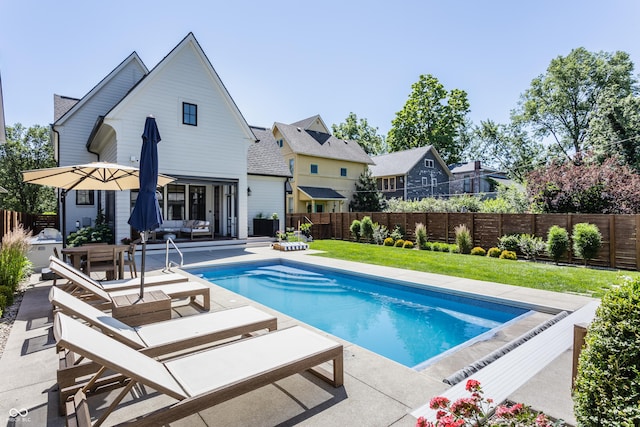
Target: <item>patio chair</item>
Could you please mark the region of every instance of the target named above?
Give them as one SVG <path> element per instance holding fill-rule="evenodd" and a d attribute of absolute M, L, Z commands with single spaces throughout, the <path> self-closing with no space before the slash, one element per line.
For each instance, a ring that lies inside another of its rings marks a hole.
<path fill-rule="evenodd" d="M 88 252 L 85 267 L 87 276 L 96 271 L 105 271 L 105 279 L 115 277 L 118 267 L 117 263 L 118 253 L 113 247 L 109 247 L 105 245 L 92 245 Z"/>
<path fill-rule="evenodd" d="M 113 307 L 113 297 L 130 295 L 135 293 L 136 289 L 131 287 L 123 288 L 112 287 L 110 289 L 99 284 L 83 273 L 70 266 L 61 264 L 50 256 L 50 269 L 73 283 L 76 289 L 68 289 L 71 293 L 85 299 L 96 301 L 101 307 L 105 309 Z M 189 281 L 185 281 L 173 283 L 148 283 L 145 278 L 145 284 L 148 290 L 153 290 L 162 291 L 173 300 L 178 299 L 189 298 L 191 303 L 207 311 L 210 309 L 210 289 L 208 285 L 196 282 Z M 201 304 L 195 299 L 199 296 L 203 297 Z"/>
<path fill-rule="evenodd" d="M 135 253 L 137 244 L 141 242 L 139 238 L 130 243 L 128 250 L 126 252 L 126 257 L 123 261 L 123 266 L 129 266 L 130 273 L 132 278 L 137 277 L 137 268 L 135 260 Z"/>
<path fill-rule="evenodd" d="M 99 372 L 67 402 L 67 425 L 92 425 L 87 393 L 107 369 L 120 374 L 125 378 L 125 386 L 96 421 L 96 425 L 102 424 L 118 407 L 122 399 L 136 386 L 148 386 L 161 395 L 175 399 L 161 408 L 145 414 L 134 415 L 128 422 L 140 426 L 165 425 L 279 380 L 308 370 L 337 388 L 343 384 L 343 346 L 328 338 L 299 326 L 284 329 L 224 345 L 163 362 L 158 361 L 119 342 L 61 313 L 57 313 L 54 322 L 54 333 L 58 346 L 68 349 L 102 366 Z M 332 361 L 332 372 L 328 373 L 318 369 L 318 365 Z M 127 402 L 126 411 L 136 410 Z"/>
<path fill-rule="evenodd" d="M 200 350 L 221 340 L 239 336 L 246 336 L 256 331 L 265 330 L 273 331 L 277 329 L 277 318 L 250 306 L 246 306 L 174 319 L 136 327 L 132 327 L 116 319 L 62 290 L 52 286 L 49 295 L 49 299 L 55 310 L 83 320 L 88 324 L 120 342 L 151 357 L 156 357 L 178 353 L 182 354 L 196 350 Z M 57 377 L 62 411 L 65 399 L 77 391 L 77 387 L 73 387 L 80 378 L 99 371 L 94 363 L 84 363 L 71 351 L 67 350 L 60 355 Z"/>

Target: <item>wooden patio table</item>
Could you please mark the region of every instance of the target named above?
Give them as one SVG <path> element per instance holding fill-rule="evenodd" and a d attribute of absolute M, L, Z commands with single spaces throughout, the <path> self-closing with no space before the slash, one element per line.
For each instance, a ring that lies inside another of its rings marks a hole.
<path fill-rule="evenodd" d="M 91 245 L 82 245 L 84 246 L 72 247 L 68 247 L 61 250 L 62 254 L 69 257 L 72 264 L 76 269 L 81 270 L 83 256 L 85 259 L 92 247 Z M 102 249 L 106 247 L 116 249 L 116 261 L 118 265 L 118 279 L 124 279 L 124 253 L 129 249 L 129 245 L 119 245 L 100 245 Z M 90 276 L 91 272 L 86 270 L 85 273 Z"/>

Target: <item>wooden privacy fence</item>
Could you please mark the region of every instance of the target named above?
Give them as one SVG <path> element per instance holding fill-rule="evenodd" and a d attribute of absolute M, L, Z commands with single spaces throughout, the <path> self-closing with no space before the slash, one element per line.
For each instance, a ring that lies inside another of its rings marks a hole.
<path fill-rule="evenodd" d="M 633 270 L 639 270 L 640 248 L 637 237 L 640 226 L 640 215 L 570 214 L 506 214 L 484 213 L 392 213 L 376 212 L 372 213 L 359 212 L 355 213 L 341 213 L 287 214 L 286 226 L 297 228 L 298 224 L 307 222 L 305 216 L 312 222 L 311 233 L 316 239 L 328 239 L 353 240 L 349 230 L 353 220 L 369 216 L 373 222 L 386 226 L 391 232 L 397 224 L 402 231 L 405 239 L 415 241 L 415 223 L 423 223 L 426 227 L 429 242 L 455 243 L 455 228 L 464 223 L 470 230 L 474 245 L 486 249 L 497 246 L 499 237 L 510 234 L 530 234 L 540 237 L 546 241 L 549 228 L 554 225 L 565 228 L 571 236 L 573 226 L 578 223 L 591 223 L 598 227 L 602 236 L 602 246 L 597 257 L 589 262 L 590 265 Z M 563 261 L 573 263 L 583 263 L 570 252 Z"/>
<path fill-rule="evenodd" d="M 31 230 L 33 235 L 36 235 L 45 228 L 58 228 L 58 215 L 37 215 L 5 210 L 0 210 L 0 239 L 20 224 L 22 224 L 24 229 Z"/>

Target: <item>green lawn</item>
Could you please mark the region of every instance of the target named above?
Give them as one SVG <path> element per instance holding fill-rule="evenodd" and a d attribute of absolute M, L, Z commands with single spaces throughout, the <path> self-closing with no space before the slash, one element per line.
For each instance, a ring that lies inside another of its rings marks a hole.
<path fill-rule="evenodd" d="M 398 248 L 334 240 L 319 240 L 311 243 L 311 249 L 326 251 L 316 256 L 333 258 L 427 272 L 513 285 L 562 292 L 576 293 L 600 297 L 613 284 L 620 283 L 622 276 L 640 277 L 640 273 L 635 271 L 598 269 L 579 266 L 557 266 L 549 263 L 501 260 L 494 258 Z"/>

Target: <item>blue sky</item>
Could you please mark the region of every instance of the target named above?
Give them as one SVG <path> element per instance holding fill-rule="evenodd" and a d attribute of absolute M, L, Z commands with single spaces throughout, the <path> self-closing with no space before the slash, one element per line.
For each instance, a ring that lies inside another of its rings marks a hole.
<path fill-rule="evenodd" d="M 504 123 L 533 78 L 544 73 L 551 60 L 581 46 L 590 51 L 626 51 L 636 65 L 635 75 L 640 72 L 640 2 L 633 0 L 554 0 L 523 1 L 511 0 L 369 1 L 352 0 L 311 2 L 299 1 L 176 1 L 116 0 L 107 2 L 69 1 L 0 0 L 0 63 L 6 124 L 47 125 L 53 121 L 53 94 L 82 97 L 134 50 L 150 70 L 189 33 L 193 32 L 249 124 L 270 127 L 275 121 L 289 123 L 320 113 L 327 125 L 343 122 L 351 111 L 386 135 L 396 112 L 401 110 L 420 74 L 433 74 L 449 90 L 457 88 L 468 92 L 473 123 L 488 119 Z"/>

